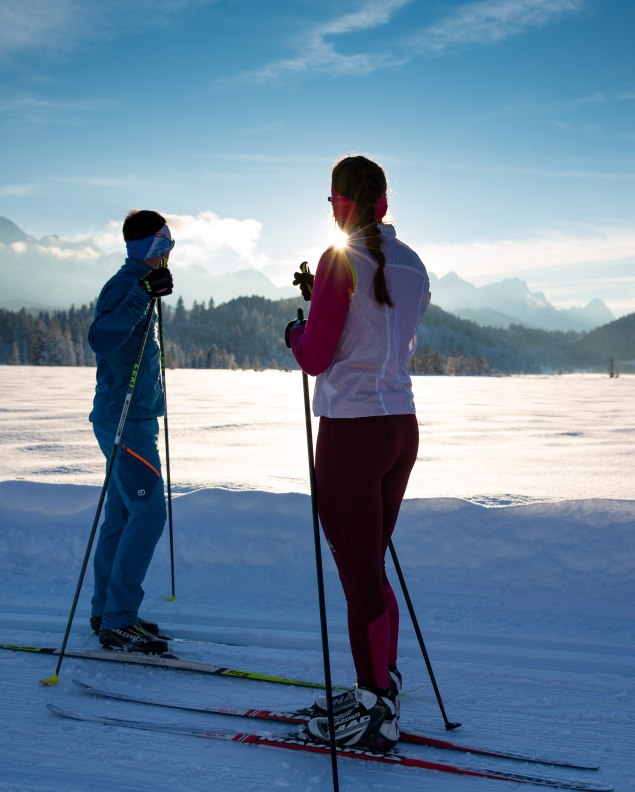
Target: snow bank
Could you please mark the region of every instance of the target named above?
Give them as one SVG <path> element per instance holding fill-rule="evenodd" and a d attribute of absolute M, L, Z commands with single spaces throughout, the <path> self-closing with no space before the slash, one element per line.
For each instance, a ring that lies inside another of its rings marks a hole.
<path fill-rule="evenodd" d="M 393 542 L 412 597 L 427 606 L 451 610 L 447 597 L 478 598 L 506 608 L 531 608 L 534 601 L 551 600 L 551 613 L 570 612 L 567 606 L 577 601 L 593 609 L 604 608 L 612 613 L 635 601 L 635 501 L 591 500 L 539 503 L 490 509 L 464 500 L 442 498 L 405 500 Z M 175 567 L 180 601 L 209 602 L 209 609 L 239 614 L 246 608 L 262 616 L 272 611 L 292 617 L 315 601 L 315 561 L 310 499 L 307 495 L 201 489 L 179 495 L 173 500 Z M 72 598 L 100 492 L 97 487 L 0 481 L 0 591 L 10 599 L 26 580 L 48 586 L 50 598 Z M 166 529 L 147 579 L 148 596 L 161 599 L 169 583 L 169 537 Z M 339 620 L 343 612 L 340 588 L 329 552 L 323 552 L 327 591 Z M 399 585 L 388 560 L 388 569 L 396 589 Z M 89 593 L 92 573 L 89 567 L 85 587 Z"/>

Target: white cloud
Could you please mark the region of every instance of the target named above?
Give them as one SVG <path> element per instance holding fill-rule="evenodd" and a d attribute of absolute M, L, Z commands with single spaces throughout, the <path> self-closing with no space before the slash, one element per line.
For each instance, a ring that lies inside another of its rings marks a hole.
<path fill-rule="evenodd" d="M 348 55 L 339 53 L 330 39 L 336 37 L 384 26 L 390 22 L 395 12 L 409 4 L 414 0 L 366 0 L 358 10 L 350 12 L 331 20 L 307 29 L 298 39 L 296 46 L 298 53 L 295 57 L 274 61 L 259 69 L 240 75 L 241 79 L 267 82 L 305 73 L 309 71 L 326 70 L 333 74 L 368 74 L 383 66 L 396 63 L 402 59 L 374 50 Z"/>
<path fill-rule="evenodd" d="M 422 257 L 429 271 L 440 277 L 454 271 L 462 278 L 477 285 L 482 285 L 506 278 L 519 277 L 528 282 L 532 290 L 543 291 L 551 302 L 560 307 L 583 303 L 594 297 L 599 297 L 618 315 L 635 311 L 635 228 L 597 227 L 577 233 L 571 231 L 543 230 L 521 239 L 480 240 L 462 244 L 431 244 L 424 242 L 414 246 Z"/>
<path fill-rule="evenodd" d="M 78 3 L 74 0 L 57 0 L 53 3 L 48 0 L 4 0 L 0 5 L 0 28 L 2 32 L 0 39 L 0 59 L 21 51 L 42 48 L 62 48 L 68 45 L 70 31 L 77 29 L 71 22 L 78 10 Z"/>
<path fill-rule="evenodd" d="M 409 43 L 413 50 L 422 55 L 430 55 L 441 54 L 448 50 L 470 45 L 481 46 L 509 39 L 534 29 L 546 26 L 571 13 L 577 12 L 586 4 L 586 0 L 480 0 L 461 5 L 450 14 L 433 25 L 428 26 L 417 32 L 410 38 Z"/>
<path fill-rule="evenodd" d="M 96 177 L 91 176 L 81 177 L 60 177 L 52 178 L 51 181 L 59 183 L 82 186 L 105 188 L 117 188 L 133 186 L 139 184 L 140 179 L 133 175 L 124 177 Z"/>
<path fill-rule="evenodd" d="M 0 186 L 0 195 L 18 196 L 31 195 L 35 192 L 33 185 L 27 184 L 21 185 L 4 185 Z"/>
<path fill-rule="evenodd" d="M 101 253 L 94 248 L 88 245 L 76 248 L 68 248 L 61 244 L 38 244 L 34 248 L 42 253 L 50 255 L 59 260 L 95 261 L 101 258 Z"/>
<path fill-rule="evenodd" d="M 51 256 L 57 260 L 85 262 L 99 260 L 103 255 L 103 251 L 97 248 L 87 240 L 85 244 L 76 244 L 56 236 L 51 236 L 38 241 L 18 241 L 7 245 L 6 248 L 18 256 L 28 257 L 37 254 L 44 257 Z M 6 247 L 0 244 L 0 248 Z"/>
<path fill-rule="evenodd" d="M 219 274 L 248 268 L 261 270 L 268 264 L 268 259 L 258 247 L 263 223 L 254 219 L 223 218 L 210 211 L 205 211 L 195 215 L 185 215 L 165 214 L 166 219 L 176 243 L 171 259 L 171 266 L 175 268 L 199 266 L 211 273 Z M 120 221 L 110 221 L 107 225 L 92 236 L 98 246 L 108 252 L 123 252 L 123 244 Z M 79 235 L 74 241 L 85 239 L 87 235 Z"/>
<path fill-rule="evenodd" d="M 79 242 L 88 238 L 93 239 L 97 246 L 108 253 L 120 253 L 124 248 L 124 244 L 122 234 L 122 221 L 111 220 L 101 229 L 95 233 L 89 235 L 85 234 L 79 234 L 73 237 L 70 241 Z"/>
<path fill-rule="evenodd" d="M 15 118 L 34 123 L 56 123 L 83 122 L 86 114 L 107 110 L 115 106 L 116 102 L 110 99 L 94 97 L 87 99 L 72 100 L 52 98 L 44 98 L 32 95 L 21 95 L 0 101 L 0 110 L 6 118 Z"/>
<path fill-rule="evenodd" d="M 259 239 L 262 229 L 262 223 L 254 219 L 246 219 L 222 218 L 210 211 L 204 211 L 195 216 L 185 215 L 165 215 L 171 230 L 177 242 L 173 255 L 176 266 L 188 266 L 195 265 L 203 267 L 211 272 L 225 272 L 239 269 L 250 268 L 262 269 L 268 261 L 258 248 Z"/>
<path fill-rule="evenodd" d="M 256 70 L 240 75 L 240 79 L 268 82 L 316 71 L 327 71 L 331 74 L 369 74 L 380 69 L 402 65 L 417 57 L 436 56 L 467 46 L 484 46 L 509 39 L 553 23 L 565 16 L 580 11 L 589 0 L 480 0 L 459 5 L 451 12 L 437 22 L 424 27 L 405 38 L 386 32 L 382 40 L 383 49 L 379 49 L 374 40 L 367 50 L 345 55 L 337 50 L 333 39 L 389 25 L 397 11 L 410 4 L 413 0 L 366 0 L 359 9 L 307 29 L 293 45 L 298 54 L 293 57 L 276 60 Z"/>
<path fill-rule="evenodd" d="M 555 268 L 578 264 L 621 261 L 627 259 L 635 259 L 635 230 L 628 228 L 596 228 L 584 234 L 574 234 L 556 231 L 542 231 L 522 239 L 482 240 L 460 244 L 421 244 L 419 248 L 429 268 L 439 276 L 454 270 L 469 280 L 480 281 L 500 276 L 510 277 L 518 274 L 551 267 Z"/>
<path fill-rule="evenodd" d="M 211 273 L 219 274 L 249 268 L 262 270 L 268 263 L 268 259 L 259 248 L 262 223 L 254 219 L 223 218 L 210 211 L 205 211 L 195 215 L 164 214 L 177 243 L 172 257 L 173 267 L 201 267 Z M 51 255 L 59 259 L 75 259 L 82 260 L 99 258 L 103 253 L 125 255 L 125 245 L 122 235 L 122 220 L 112 220 L 96 231 L 80 233 L 66 238 L 56 236 L 46 237 L 31 247 L 19 244 L 12 246 L 15 253 L 23 253 L 32 248 L 43 254 Z"/>
<path fill-rule="evenodd" d="M 575 108 L 587 105 L 593 105 L 615 103 L 635 102 L 635 92 L 629 91 L 615 91 L 611 92 L 603 91 L 604 92 L 596 91 L 591 94 L 579 97 L 570 102 L 570 107 Z"/>
<path fill-rule="evenodd" d="M 10 57 L 23 52 L 54 53 L 68 53 L 83 43 L 98 39 L 110 39 L 135 29 L 165 28 L 186 14 L 187 10 L 214 3 L 220 0 L 136 0 L 132 3 L 126 0 L 24 0 L 0 0 L 0 59 Z"/>

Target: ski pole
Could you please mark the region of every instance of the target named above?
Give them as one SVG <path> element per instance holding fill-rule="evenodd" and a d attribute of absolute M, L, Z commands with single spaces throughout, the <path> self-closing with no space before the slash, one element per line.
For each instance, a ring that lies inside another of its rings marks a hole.
<path fill-rule="evenodd" d="M 175 572 L 172 505 L 170 463 L 167 400 L 165 366 L 165 357 L 163 335 L 163 320 L 161 299 L 159 297 L 157 304 L 158 331 L 160 350 L 160 360 L 162 383 L 164 402 L 164 427 L 166 458 L 166 473 L 167 495 L 169 538 L 171 578 L 171 595 L 167 601 L 172 601 L 176 599 L 175 588 Z"/>
<path fill-rule="evenodd" d="M 446 730 L 450 731 L 461 726 L 461 723 L 455 722 L 450 722 L 447 717 L 441 696 L 423 638 L 406 584 L 397 556 L 392 540 L 389 543 L 390 552 L 398 576 L 413 625 L 431 681 L 440 709 L 445 725 Z"/>
<path fill-rule="evenodd" d="M 55 671 L 50 678 L 40 680 L 42 684 L 51 686 L 58 683 L 60 670 L 63 660 L 75 613 L 97 528 L 100 516 L 114 464 L 115 459 L 120 443 L 143 354 L 150 329 L 152 318 L 157 300 L 153 298 L 148 309 L 142 339 L 132 372 L 113 446 L 107 466 L 105 477 L 88 541 L 62 645 Z"/>
<path fill-rule="evenodd" d="M 317 491 L 314 458 L 308 377 L 306 373 L 302 371 L 305 416 L 312 511 L 317 580 L 321 629 L 323 658 L 327 704 L 333 786 L 334 792 L 339 792 L 339 788 L 333 707 L 327 623 L 325 601 L 319 520 L 317 502 Z M 298 307 L 298 320 L 303 321 L 303 310 Z"/>

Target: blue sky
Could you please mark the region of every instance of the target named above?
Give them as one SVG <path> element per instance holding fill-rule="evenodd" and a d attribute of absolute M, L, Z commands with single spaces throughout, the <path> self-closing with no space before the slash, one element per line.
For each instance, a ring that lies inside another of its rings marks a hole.
<path fill-rule="evenodd" d="M 122 249 L 119 228 L 130 207 L 156 208 L 168 215 L 177 241 L 171 267 L 201 265 L 217 273 L 255 266 L 279 285 L 288 283 L 299 260 L 314 262 L 333 235 L 327 201 L 332 163 L 342 155 L 360 151 L 385 166 L 390 184 L 390 208 L 399 236 L 416 250 L 438 277 L 452 270 L 476 285 L 519 275 L 561 308 L 601 297 L 617 316 L 635 310 L 635 75 L 633 48 L 635 5 L 631 0 L 353 0 L 83 0 L 2 0 L 0 9 L 0 212 L 36 238 L 53 233 L 77 242 L 90 235 L 109 252 Z"/>

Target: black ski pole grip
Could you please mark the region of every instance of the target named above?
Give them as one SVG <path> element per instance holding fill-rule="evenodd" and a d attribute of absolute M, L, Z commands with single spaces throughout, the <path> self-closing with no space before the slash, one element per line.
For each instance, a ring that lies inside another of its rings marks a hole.
<path fill-rule="evenodd" d="M 303 309 L 302 308 L 298 308 L 297 311 L 297 317 L 298 321 L 303 321 L 304 319 Z"/>

